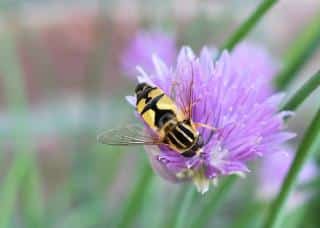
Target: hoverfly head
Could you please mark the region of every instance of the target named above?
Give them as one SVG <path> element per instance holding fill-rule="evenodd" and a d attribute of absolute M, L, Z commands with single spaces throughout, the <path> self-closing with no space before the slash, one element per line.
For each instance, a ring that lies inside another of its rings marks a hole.
<path fill-rule="evenodd" d="M 136 86 L 135 91 L 135 93 L 138 95 L 144 92 L 146 89 L 151 88 L 152 88 L 151 86 L 146 83 L 140 83 Z"/>
<path fill-rule="evenodd" d="M 135 91 L 137 99 L 137 103 L 142 99 L 147 97 L 149 92 L 154 89 L 153 87 L 146 83 L 140 83 L 136 86 Z"/>

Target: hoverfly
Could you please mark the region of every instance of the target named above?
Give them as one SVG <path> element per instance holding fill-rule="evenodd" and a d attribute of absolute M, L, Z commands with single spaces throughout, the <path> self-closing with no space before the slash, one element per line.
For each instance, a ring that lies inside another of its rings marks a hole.
<path fill-rule="evenodd" d="M 192 157 L 200 154 L 205 143 L 201 135 L 197 129 L 197 127 L 204 127 L 210 129 L 212 133 L 210 137 L 212 136 L 216 129 L 205 124 L 195 123 L 192 120 L 192 107 L 194 103 L 192 100 L 193 96 L 192 92 L 193 88 L 193 79 L 188 89 L 189 91 L 189 99 L 184 104 L 188 103 L 184 109 L 184 110 L 179 109 L 175 102 L 158 87 L 145 83 L 140 83 L 135 87 L 136 103 L 136 110 L 142 118 L 152 131 L 152 134 L 147 134 L 143 129 L 136 126 L 128 126 L 124 128 L 115 129 L 105 132 L 98 136 L 98 142 L 110 145 L 167 145 L 170 149 L 179 153 L 185 157 Z"/>

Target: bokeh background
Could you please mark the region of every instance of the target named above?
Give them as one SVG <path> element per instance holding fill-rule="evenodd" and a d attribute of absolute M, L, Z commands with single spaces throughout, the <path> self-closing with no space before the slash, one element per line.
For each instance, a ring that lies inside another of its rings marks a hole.
<path fill-rule="evenodd" d="M 17 1 L 1 1 L 0 8 L 0 227 L 165 227 L 173 212 L 182 190 L 188 186 L 171 184 L 156 176 L 151 178 L 142 190 L 138 189 L 148 172 L 152 173 L 142 147 L 117 148 L 97 144 L 96 135 L 102 131 L 136 121 L 133 111 L 123 97 L 132 94 L 136 81 L 126 75 L 121 64 L 121 59 L 128 44 L 140 30 L 158 30 L 175 37 L 179 46 L 188 44 L 197 52 L 204 45 L 219 47 L 250 14 L 260 1 L 251 0 L 203 1 L 198 0 L 148 1 L 144 0 L 98 1 L 51 1 L 21 0 Z M 273 7 L 245 40 L 261 44 L 270 52 L 281 68 L 295 43 L 305 32 L 310 24 L 318 20 L 320 30 L 320 0 L 282 0 Z M 245 180 L 240 178 L 204 227 L 237 227 L 234 223 L 255 226 L 254 222 L 245 223 L 254 211 L 247 208 L 262 208 L 253 195 L 258 184 L 253 163 L 251 172 Z M 288 220 L 304 215 L 307 223 L 297 223 L 288 227 L 319 227 L 320 190 L 313 192 L 303 204 L 288 211 Z M 288 124 L 290 129 L 298 133 L 298 138 L 291 143 L 296 145 L 315 112 L 315 103 L 319 103 L 320 95 L 318 90 L 299 109 L 297 114 Z M 319 36 L 294 82 L 287 87 L 290 94 L 319 68 L 320 54 L 319 48 Z M 210 200 L 210 194 L 197 197 L 195 206 L 189 213 L 197 213 L 197 207 Z M 315 162 L 320 161 L 320 152 L 312 158 Z M 124 217 L 130 219 L 130 224 L 120 223 Z M 140 205 L 131 205 L 132 200 Z"/>

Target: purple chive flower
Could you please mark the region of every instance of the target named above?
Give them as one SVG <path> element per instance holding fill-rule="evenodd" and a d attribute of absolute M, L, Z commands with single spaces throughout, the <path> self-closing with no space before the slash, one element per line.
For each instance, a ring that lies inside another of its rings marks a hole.
<path fill-rule="evenodd" d="M 138 78 L 138 82 L 145 82 L 159 87 L 169 96 L 173 89 L 178 96 L 172 97 L 181 109 L 189 93 L 187 89 L 193 79 L 193 100 L 196 101 L 193 106 L 192 120 L 196 123 L 201 123 L 215 127 L 217 131 L 210 137 L 211 131 L 205 128 L 198 128 L 199 132 L 206 142 L 202 154 L 188 159 L 164 146 L 147 146 L 146 150 L 151 161 L 152 166 L 159 175 L 170 181 L 193 181 L 199 192 L 203 193 L 208 190 L 210 182 L 215 182 L 221 176 L 236 174 L 242 176 L 249 171 L 246 162 L 262 155 L 279 151 L 283 143 L 296 135 L 284 130 L 283 117 L 288 113 L 284 112 L 277 113 L 277 106 L 283 96 L 276 94 L 266 97 L 264 77 L 258 77 L 260 72 L 254 68 L 246 68 L 242 63 L 243 59 L 237 60 L 234 53 L 230 55 L 227 51 L 223 52 L 218 60 L 214 62 L 211 54 L 206 47 L 201 52 L 200 57 L 196 57 L 189 47 L 183 47 L 180 52 L 176 66 L 170 68 L 159 58 L 153 55 L 154 73 L 148 74 L 139 68 L 141 74 Z M 128 99 L 131 104 L 135 105 L 135 97 L 129 96 Z M 252 62 L 256 61 L 253 57 Z"/>
<path fill-rule="evenodd" d="M 269 201 L 273 199 L 278 193 L 283 182 L 292 163 L 294 156 L 292 149 L 288 147 L 286 149 L 284 146 L 283 153 L 277 153 L 271 154 L 267 156 L 262 160 L 262 164 L 259 168 L 259 182 L 257 192 L 258 198 L 263 201 Z M 305 165 L 300 173 L 298 177 L 298 184 L 305 184 L 309 182 L 315 178 L 317 174 L 316 164 L 310 160 Z M 288 201 L 288 208 L 294 208 L 297 206 L 302 204 L 310 195 L 308 192 L 304 192 L 296 190 L 291 195 Z"/>
<path fill-rule="evenodd" d="M 176 41 L 173 37 L 159 31 L 155 32 L 139 31 L 135 36 L 131 42 L 129 43 L 127 48 L 126 48 L 122 57 L 122 66 L 124 71 L 130 76 L 136 75 L 136 66 L 138 65 L 142 67 L 146 73 L 151 73 L 154 71 L 154 66 L 152 60 L 152 55 L 154 54 L 158 56 L 168 65 L 173 65 L 175 61 L 177 53 Z"/>
<path fill-rule="evenodd" d="M 239 74 L 243 74 L 247 76 L 244 77 L 251 77 L 252 80 L 259 78 L 260 83 L 264 85 L 261 86 L 261 91 L 259 95 L 263 98 L 271 95 L 274 91 L 272 84 L 272 81 L 278 69 L 278 66 L 269 53 L 264 47 L 254 43 L 248 42 L 242 42 L 235 47 L 231 54 L 232 61 Z"/>

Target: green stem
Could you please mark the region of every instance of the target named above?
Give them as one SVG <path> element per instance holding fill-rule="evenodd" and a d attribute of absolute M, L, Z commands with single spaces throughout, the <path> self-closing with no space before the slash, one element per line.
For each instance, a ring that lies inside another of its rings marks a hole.
<path fill-rule="evenodd" d="M 231 36 L 222 46 L 222 50 L 225 49 L 232 50 L 235 46 L 238 43 L 250 32 L 261 19 L 268 11 L 277 1 L 278 0 L 264 0 L 256 9 L 247 19 Z"/>
<path fill-rule="evenodd" d="M 294 186 L 298 175 L 305 162 L 310 154 L 314 152 L 319 148 L 320 144 L 320 107 L 306 132 L 300 144 L 294 160 L 286 177 L 282 185 L 281 190 L 271 206 L 271 207 L 267 216 L 264 224 L 264 228 L 272 228 L 276 226 L 283 211 L 284 204 L 289 196 L 290 192 Z"/>
<path fill-rule="evenodd" d="M 275 79 L 275 84 L 278 89 L 281 90 L 285 89 L 294 79 L 299 71 L 304 65 L 307 61 L 316 51 L 320 41 L 320 10 L 313 20 L 306 28 L 296 40 L 292 43 L 288 49 L 288 53 L 286 54 L 285 63 L 283 68 Z"/>
<path fill-rule="evenodd" d="M 182 201 L 183 203 L 184 198 L 188 191 L 189 190 L 187 186 L 186 188 L 186 184 L 182 184 L 182 185 L 178 187 L 180 188 L 179 190 L 175 195 L 175 197 L 171 197 L 172 204 L 170 208 L 168 208 L 165 212 L 165 217 L 164 221 L 161 225 L 163 226 L 161 227 L 167 227 L 172 228 L 176 224 L 177 214 L 178 212 L 179 214 L 179 210 L 181 203 Z"/>
<path fill-rule="evenodd" d="M 144 196 L 148 189 L 150 185 L 153 178 L 153 172 L 150 168 L 150 164 L 145 164 L 145 165 L 140 173 L 142 173 L 142 175 L 139 180 L 138 180 L 132 193 L 129 197 L 123 211 L 123 213 L 120 213 L 121 219 L 120 217 L 120 222 L 115 226 L 118 227 L 125 228 L 130 226 L 138 214 L 140 210 L 143 205 Z"/>
<path fill-rule="evenodd" d="M 176 212 L 175 221 L 172 223 L 174 224 L 173 227 L 178 228 L 186 227 L 185 226 L 185 221 L 188 217 L 188 213 L 190 210 L 192 202 L 194 197 L 197 193 L 195 189 L 195 188 L 188 187 L 190 188 L 186 191 L 182 202 L 178 202 L 179 204 L 178 210 Z"/>
<path fill-rule="evenodd" d="M 206 205 L 203 206 L 200 210 L 198 214 L 195 218 L 191 224 L 191 228 L 201 227 L 205 227 L 205 226 L 212 217 L 219 206 L 219 205 L 225 198 L 231 190 L 233 188 L 231 188 L 235 182 L 237 178 L 236 176 L 229 176 L 221 183 L 219 184 L 217 188 L 213 190 L 211 198 L 207 201 Z"/>
<path fill-rule="evenodd" d="M 319 71 L 311 77 L 306 83 L 304 83 L 302 87 L 296 91 L 294 95 L 283 105 L 282 104 L 281 110 L 294 110 L 320 85 L 320 71 Z"/>

